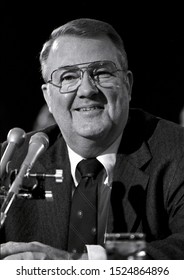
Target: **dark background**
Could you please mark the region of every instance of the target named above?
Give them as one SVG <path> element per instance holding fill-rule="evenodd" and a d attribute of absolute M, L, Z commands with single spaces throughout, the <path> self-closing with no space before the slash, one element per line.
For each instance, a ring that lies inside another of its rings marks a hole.
<path fill-rule="evenodd" d="M 44 102 L 40 88 L 42 83 L 38 56 L 43 44 L 48 38 L 52 30 L 70 20 L 81 17 L 89 17 L 107 21 L 113 25 L 123 38 L 129 61 L 129 67 L 132 71 L 134 75 L 134 82 L 131 106 L 136 107 L 140 107 L 156 115 L 170 120 L 179 123 L 179 115 L 184 103 L 184 35 L 183 8 L 175 2 L 162 7 L 158 4 L 149 2 L 147 5 L 135 4 L 133 1 L 128 4 L 121 1 L 104 2 L 96 1 L 90 2 L 86 1 L 74 2 L 66 2 L 62 7 L 62 1 L 58 7 L 57 2 L 45 2 L 41 8 L 29 4 L 29 2 L 19 6 L 8 3 L 1 9 L 1 54 L 0 58 L 1 64 L 1 89 L 0 98 L 1 102 L 0 115 L 0 141 L 5 140 L 10 129 L 14 127 L 21 127 L 27 132 L 31 130 L 37 115 Z"/>

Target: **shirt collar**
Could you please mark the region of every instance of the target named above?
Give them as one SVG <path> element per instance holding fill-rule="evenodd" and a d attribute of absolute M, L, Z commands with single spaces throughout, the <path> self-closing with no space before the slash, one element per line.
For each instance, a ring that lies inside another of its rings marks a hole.
<path fill-rule="evenodd" d="M 107 175 L 105 179 L 104 184 L 110 185 L 112 183 L 113 177 L 113 172 L 116 161 L 116 156 L 119 145 L 121 140 L 122 134 L 113 142 L 113 144 L 100 155 L 97 158 L 102 164 L 104 166 Z M 67 145 L 69 156 L 70 163 L 71 167 L 71 172 L 75 185 L 79 184 L 78 183 L 76 176 L 76 167 L 79 162 L 83 159 L 85 159 L 83 157 L 76 153 Z"/>

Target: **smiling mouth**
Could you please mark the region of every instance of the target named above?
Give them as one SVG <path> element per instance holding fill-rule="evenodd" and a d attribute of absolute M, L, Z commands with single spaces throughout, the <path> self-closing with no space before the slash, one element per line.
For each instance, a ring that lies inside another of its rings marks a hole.
<path fill-rule="evenodd" d="M 97 110 L 100 110 L 105 109 L 101 106 L 94 106 L 90 107 L 83 107 L 75 109 L 77 111 L 81 112 L 85 112 Z"/>

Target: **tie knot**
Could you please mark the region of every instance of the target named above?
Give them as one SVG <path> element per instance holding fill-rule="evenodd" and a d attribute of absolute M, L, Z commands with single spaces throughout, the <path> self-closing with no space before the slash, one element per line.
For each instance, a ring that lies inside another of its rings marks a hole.
<path fill-rule="evenodd" d="M 96 178 L 99 173 L 103 168 L 103 166 L 96 158 L 93 158 L 89 159 L 83 160 L 78 163 L 77 168 L 81 175 L 81 177 L 91 177 Z"/>

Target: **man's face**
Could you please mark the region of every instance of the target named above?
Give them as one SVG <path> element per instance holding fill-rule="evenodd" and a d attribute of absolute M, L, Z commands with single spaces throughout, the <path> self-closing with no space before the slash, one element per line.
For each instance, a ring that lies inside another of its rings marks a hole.
<path fill-rule="evenodd" d="M 126 84 L 123 79 L 124 72 L 117 72 L 112 86 L 107 88 L 96 86 L 92 83 L 86 71 L 84 73 L 81 83 L 76 92 L 61 94 L 58 88 L 50 84 L 43 85 L 42 88 L 47 103 L 66 141 L 70 147 L 77 151 L 77 146 L 80 145 L 81 141 L 92 142 L 107 148 L 120 134 L 123 130 L 127 122 L 129 107 L 129 102 L 131 98 L 131 73 L 128 72 Z M 118 59 L 119 55 L 118 51 L 108 37 L 94 38 L 82 38 L 70 36 L 65 36 L 56 40 L 49 55 L 47 63 L 48 68 L 47 72 L 49 79 L 52 71 L 62 66 L 79 64 L 97 61 L 109 60 L 115 63 L 118 69 L 121 69 L 120 63 Z"/>

